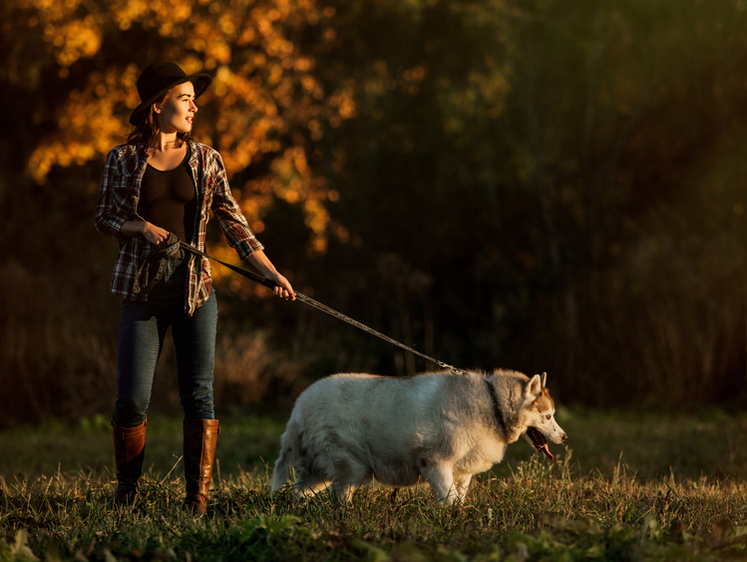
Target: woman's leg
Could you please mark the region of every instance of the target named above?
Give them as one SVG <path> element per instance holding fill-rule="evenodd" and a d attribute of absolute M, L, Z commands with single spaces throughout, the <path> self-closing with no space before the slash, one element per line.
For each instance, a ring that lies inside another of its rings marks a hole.
<path fill-rule="evenodd" d="M 120 328 L 118 367 L 118 391 L 114 416 L 112 422 L 118 486 L 110 501 L 110 506 L 128 505 L 134 502 L 137 496 L 139 481 L 143 466 L 147 424 L 146 419 L 154 373 L 167 325 L 165 321 L 159 318 L 155 308 L 144 303 L 137 303 L 125 301 L 123 305 Z"/>
<path fill-rule="evenodd" d="M 219 432 L 218 421 L 214 419 L 213 384 L 213 375 L 217 322 L 217 304 L 214 291 L 207 302 L 197 309 L 191 318 L 183 314 L 173 320 L 173 332 L 176 350 L 181 401 L 184 411 L 184 453 L 186 492 L 186 506 L 198 513 L 204 514 L 206 510 L 214 460 L 217 437 Z"/>
<path fill-rule="evenodd" d="M 192 317 L 182 313 L 172 318 L 172 326 L 176 355 L 180 395 L 185 419 L 214 419 L 213 384 L 218 311 L 216 298 L 214 290 L 208 301 L 196 309 Z"/>
<path fill-rule="evenodd" d="M 161 351 L 165 334 L 168 328 L 168 319 L 164 318 L 157 308 L 141 302 L 124 301 L 120 326 L 118 364 L 118 392 L 115 407 L 114 420 L 120 427 L 129 428 L 138 426 L 145 421 L 150 400 L 156 365 Z"/>

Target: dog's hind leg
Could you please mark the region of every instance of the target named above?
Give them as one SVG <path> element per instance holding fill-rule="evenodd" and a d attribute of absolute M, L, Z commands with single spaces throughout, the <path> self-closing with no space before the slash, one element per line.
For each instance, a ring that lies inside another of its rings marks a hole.
<path fill-rule="evenodd" d="M 274 493 L 280 489 L 288 481 L 290 474 L 290 468 L 288 458 L 290 451 L 283 448 L 280 455 L 276 461 L 274 467 L 271 488 L 271 492 Z"/>
<path fill-rule="evenodd" d="M 300 447 L 302 435 L 299 424 L 294 421 L 290 421 L 287 426 L 285 431 L 281 437 L 281 448 L 280 453 L 274 465 L 273 476 L 271 486 L 271 492 L 275 492 L 281 488 L 288 480 L 290 476 L 290 468 L 295 465 L 299 458 Z"/>

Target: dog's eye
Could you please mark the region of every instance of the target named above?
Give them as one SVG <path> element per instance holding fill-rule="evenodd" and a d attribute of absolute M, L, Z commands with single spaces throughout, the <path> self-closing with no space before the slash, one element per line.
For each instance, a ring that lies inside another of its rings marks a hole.
<path fill-rule="evenodd" d="M 549 414 L 547 414 L 546 417 L 547 420 L 550 420 L 552 416 Z"/>

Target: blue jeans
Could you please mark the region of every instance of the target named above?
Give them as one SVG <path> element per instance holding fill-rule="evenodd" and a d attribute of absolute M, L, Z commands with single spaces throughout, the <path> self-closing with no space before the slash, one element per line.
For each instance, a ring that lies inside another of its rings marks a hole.
<path fill-rule="evenodd" d="M 119 340 L 118 373 L 118 389 L 114 417 L 115 424 L 125 428 L 136 427 L 145 421 L 151 396 L 155 370 L 167 330 L 171 326 L 176 355 L 179 391 L 185 419 L 214 419 L 213 379 L 218 310 L 214 289 L 208 301 L 197 309 L 191 318 L 184 311 L 184 291 L 187 269 L 185 260 L 167 281 L 162 279 L 149 293 L 147 302 L 123 300 Z"/>

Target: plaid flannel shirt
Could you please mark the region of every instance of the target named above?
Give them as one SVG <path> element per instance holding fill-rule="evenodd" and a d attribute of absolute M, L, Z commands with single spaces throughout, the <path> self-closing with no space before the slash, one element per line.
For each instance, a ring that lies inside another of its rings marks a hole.
<path fill-rule="evenodd" d="M 136 146 L 125 144 L 112 148 L 107 157 L 104 172 L 99 188 L 95 222 L 97 229 L 102 233 L 110 236 L 119 242 L 119 253 L 116 261 L 111 287 L 112 292 L 126 299 L 145 301 L 148 297 L 135 295 L 133 291 L 133 283 L 140 265 L 155 251 L 154 247 L 141 236 L 124 237 L 120 230 L 123 223 L 129 220 L 139 220 L 137 209 L 142 179 L 147 166 L 147 158 L 140 155 Z M 193 239 L 189 243 L 204 252 L 209 212 L 213 212 L 230 246 L 244 259 L 263 247 L 256 238 L 231 193 L 222 159 L 217 151 L 203 144 L 190 142 L 188 148 L 190 152 L 188 164 L 196 188 L 197 206 Z M 210 261 L 191 254 L 189 258 L 189 272 L 185 296 L 185 312 L 190 315 L 209 298 L 212 285 Z"/>

